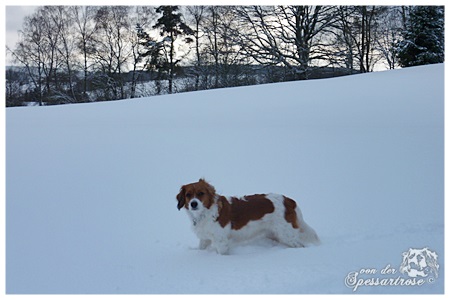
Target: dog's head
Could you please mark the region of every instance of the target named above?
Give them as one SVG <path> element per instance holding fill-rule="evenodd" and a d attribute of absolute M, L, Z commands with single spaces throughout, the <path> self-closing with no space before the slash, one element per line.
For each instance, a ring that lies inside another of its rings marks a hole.
<path fill-rule="evenodd" d="M 176 197 L 178 201 L 177 209 L 178 207 L 179 211 L 183 206 L 187 209 L 191 211 L 196 211 L 201 210 L 205 208 L 209 209 L 214 202 L 215 190 L 213 186 L 208 183 L 203 179 L 201 179 L 197 182 L 193 183 L 182 186 L 179 193 Z"/>
<path fill-rule="evenodd" d="M 418 277 L 416 276 L 426 277 L 431 274 L 437 278 L 439 266 L 437 262 L 437 254 L 427 248 L 421 249 L 410 249 L 402 254 L 404 258 L 400 267 L 400 272 L 408 274 L 411 277 Z"/>

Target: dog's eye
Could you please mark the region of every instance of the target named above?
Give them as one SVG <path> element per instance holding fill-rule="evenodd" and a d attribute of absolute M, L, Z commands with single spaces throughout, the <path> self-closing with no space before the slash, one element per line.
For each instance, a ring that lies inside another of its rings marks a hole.
<path fill-rule="evenodd" d="M 204 192 L 199 192 L 197 195 L 197 197 L 200 197 L 204 195 Z"/>
<path fill-rule="evenodd" d="M 187 193 L 186 196 L 186 198 L 189 198 L 193 195 L 191 193 Z"/>

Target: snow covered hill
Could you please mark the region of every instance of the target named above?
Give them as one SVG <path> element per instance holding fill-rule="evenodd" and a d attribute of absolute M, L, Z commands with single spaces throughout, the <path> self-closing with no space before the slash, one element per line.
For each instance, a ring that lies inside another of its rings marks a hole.
<path fill-rule="evenodd" d="M 189 293 L 282 293 L 444 293 L 444 65 L 431 65 L 421 67 L 328 79 L 206 91 L 104 103 L 30 108 L 8 108 L 6 113 L 6 293 Z M 321 237 L 322 246 L 293 250 L 264 239 L 236 247 L 226 256 L 196 249 L 198 241 L 191 230 L 187 215 L 177 210 L 175 197 L 181 185 L 198 180 L 203 176 L 223 195 L 240 195 L 270 192 L 281 193 L 297 200 L 307 221 Z M 426 248 L 437 254 L 438 276 L 412 277 L 412 273 L 399 273 L 404 252 Z"/>

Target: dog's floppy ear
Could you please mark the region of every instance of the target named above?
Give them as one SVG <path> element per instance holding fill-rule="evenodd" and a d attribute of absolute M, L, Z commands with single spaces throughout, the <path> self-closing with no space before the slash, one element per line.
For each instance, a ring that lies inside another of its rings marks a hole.
<path fill-rule="evenodd" d="M 179 211 L 185 204 L 185 188 L 186 187 L 182 186 L 179 193 L 176 197 L 177 201 L 178 199 L 178 203 L 177 207 Z"/>

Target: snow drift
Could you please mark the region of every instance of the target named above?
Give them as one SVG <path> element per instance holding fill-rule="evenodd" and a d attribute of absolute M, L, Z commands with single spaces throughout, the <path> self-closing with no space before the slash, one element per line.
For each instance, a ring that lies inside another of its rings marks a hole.
<path fill-rule="evenodd" d="M 11 108 L 6 109 L 6 293 L 34 293 L 283 293 L 444 293 L 444 68 L 443 64 L 337 78 L 206 91 L 114 102 L 47 107 Z M 220 194 L 234 196 L 271 192 L 283 194 L 296 200 L 301 208 L 305 219 L 320 235 L 322 246 L 293 250 L 263 239 L 234 248 L 228 256 L 195 249 L 197 242 L 186 215 L 176 209 L 175 197 L 181 185 L 204 176 Z M 387 285 L 388 279 L 411 279 L 398 271 L 404 252 L 425 247 L 437 254 L 438 278 L 426 278 L 422 285 Z"/>

